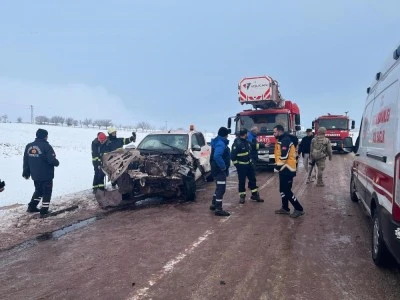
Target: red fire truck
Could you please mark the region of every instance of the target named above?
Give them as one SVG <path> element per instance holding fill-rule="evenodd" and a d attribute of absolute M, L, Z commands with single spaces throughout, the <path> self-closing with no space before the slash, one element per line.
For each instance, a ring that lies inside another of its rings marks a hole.
<path fill-rule="evenodd" d="M 319 127 L 324 127 L 327 129 L 326 133 L 326 137 L 331 141 L 332 149 L 342 152 L 347 153 L 351 152 L 353 148 L 353 141 L 350 135 L 350 120 L 346 112 L 346 115 L 333 115 L 329 114 L 321 116 L 315 119 L 312 123 L 312 128 L 317 132 Z M 351 129 L 355 129 L 355 122 L 353 119 L 351 122 Z"/>
<path fill-rule="evenodd" d="M 250 104 L 254 108 L 241 111 L 234 116 L 228 119 L 228 128 L 231 128 L 232 118 L 235 123 L 235 127 L 233 131 L 236 135 L 243 127 L 249 130 L 256 125 L 259 129 L 259 133 L 257 137 L 258 142 L 269 144 L 269 147 L 258 149 L 258 156 L 257 167 L 264 167 L 272 170 L 275 163 L 274 152 L 275 137 L 273 135 L 273 130 L 274 126 L 279 124 L 283 126 L 286 131 L 295 135 L 297 131 L 301 130 L 300 121 L 300 111 L 298 105 L 289 100 L 284 100 L 279 90 L 278 82 L 269 76 L 243 78 L 239 83 L 238 88 L 239 104 Z"/>

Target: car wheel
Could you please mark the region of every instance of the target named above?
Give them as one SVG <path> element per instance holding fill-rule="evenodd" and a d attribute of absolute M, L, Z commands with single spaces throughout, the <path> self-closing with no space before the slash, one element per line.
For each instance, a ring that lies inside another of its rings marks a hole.
<path fill-rule="evenodd" d="M 372 235 L 371 246 L 372 258 L 374 262 L 376 265 L 381 267 L 386 265 L 389 257 L 390 257 L 390 255 L 383 239 L 379 209 L 376 209 L 373 216 L 373 222 Z"/>
<path fill-rule="evenodd" d="M 196 183 L 193 177 L 188 177 L 184 179 L 183 186 L 183 194 L 185 201 L 194 201 L 196 197 Z"/>
<path fill-rule="evenodd" d="M 353 202 L 358 202 L 358 198 L 356 194 L 355 180 L 354 179 L 353 175 L 351 176 L 350 187 L 350 197 Z"/>

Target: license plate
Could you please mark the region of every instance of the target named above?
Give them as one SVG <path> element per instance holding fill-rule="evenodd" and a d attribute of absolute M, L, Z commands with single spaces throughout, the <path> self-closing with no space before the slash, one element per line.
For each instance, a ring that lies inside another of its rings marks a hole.
<path fill-rule="evenodd" d="M 337 143 L 331 143 L 331 146 L 337 146 Z"/>

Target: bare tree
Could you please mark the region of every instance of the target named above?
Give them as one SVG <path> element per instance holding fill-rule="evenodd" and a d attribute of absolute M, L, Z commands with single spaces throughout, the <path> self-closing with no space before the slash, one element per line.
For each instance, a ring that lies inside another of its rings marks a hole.
<path fill-rule="evenodd" d="M 101 124 L 101 120 L 94 120 L 92 123 L 92 125 L 98 127 L 100 129 L 102 125 Z"/>
<path fill-rule="evenodd" d="M 67 117 L 69 118 L 66 118 L 65 122 L 68 127 L 72 126 L 74 122 L 74 119 L 71 117 Z"/>
<path fill-rule="evenodd" d="M 84 126 L 89 127 L 91 124 L 92 126 L 92 119 L 90 119 L 86 118 L 82 123 Z"/>
<path fill-rule="evenodd" d="M 40 124 L 45 124 L 49 122 L 49 118 L 45 116 L 37 116 L 36 115 L 35 120 L 36 123 L 42 125 Z"/>
<path fill-rule="evenodd" d="M 8 117 L 9 116 L 5 114 L 1 116 L 1 119 L 3 123 L 7 123 Z"/>
<path fill-rule="evenodd" d="M 103 126 L 105 126 L 106 129 L 111 126 L 113 126 L 112 120 L 106 119 L 104 120 L 102 120 Z"/>
<path fill-rule="evenodd" d="M 142 129 L 143 131 L 152 129 L 152 127 L 148 122 L 142 121 L 140 122 L 138 122 L 135 126 L 136 129 Z"/>
<path fill-rule="evenodd" d="M 73 120 L 73 124 L 76 128 L 79 124 L 79 121 L 77 120 Z"/>
<path fill-rule="evenodd" d="M 18 117 L 17 120 L 18 123 L 22 123 L 22 118 L 20 117 Z"/>
<path fill-rule="evenodd" d="M 52 118 L 51 116 L 50 122 L 56 124 L 54 125 L 63 124 L 64 122 L 64 118 L 60 116 L 53 116 Z"/>

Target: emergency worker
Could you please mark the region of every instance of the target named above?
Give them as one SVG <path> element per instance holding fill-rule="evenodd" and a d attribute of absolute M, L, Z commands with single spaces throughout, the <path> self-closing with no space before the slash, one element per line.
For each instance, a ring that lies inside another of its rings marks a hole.
<path fill-rule="evenodd" d="M 102 132 L 98 132 L 97 137 L 92 142 L 91 147 L 92 159 L 92 163 L 94 168 L 93 189 L 93 193 L 94 193 L 98 190 L 96 189 L 103 190 L 104 190 L 104 179 L 105 175 L 102 169 L 101 168 L 102 161 L 101 159 L 104 152 L 105 144 L 107 140 L 107 136 Z"/>
<path fill-rule="evenodd" d="M 302 138 L 298 148 L 298 153 L 299 157 L 301 155 L 303 159 L 303 163 L 308 176 L 307 180 L 307 184 L 313 181 L 311 177 L 312 174 L 309 174 L 309 171 L 311 160 L 310 156 L 311 142 L 314 137 L 312 131 L 312 129 L 306 129 L 306 136 Z M 315 178 L 316 176 L 316 170 L 314 169 Z"/>
<path fill-rule="evenodd" d="M 3 192 L 5 188 L 5 182 L 0 179 L 0 192 Z"/>
<path fill-rule="evenodd" d="M 235 166 L 237 170 L 238 176 L 239 201 L 240 205 L 245 203 L 246 193 L 246 189 L 245 185 L 247 176 L 248 180 L 248 185 L 251 191 L 251 199 L 257 202 L 264 202 L 264 200 L 260 198 L 257 185 L 256 184 L 256 178 L 254 169 L 252 165 L 253 163 L 250 158 L 250 154 L 252 147 L 248 139 L 248 130 L 244 128 L 240 130 L 238 139 L 236 138 L 232 146 L 231 157 L 232 161 Z"/>
<path fill-rule="evenodd" d="M 331 162 L 332 158 L 332 149 L 331 144 L 329 139 L 325 137 L 326 129 L 325 127 L 318 128 L 317 136 L 312 140 L 311 145 L 311 158 L 316 165 L 318 169 L 317 176 L 317 186 L 324 186 L 323 177 L 323 172 L 325 168 L 325 161 L 327 156 Z"/>
<path fill-rule="evenodd" d="M 41 217 L 49 213 L 49 207 L 52 193 L 54 173 L 54 167 L 59 166 L 59 162 L 56 158 L 56 155 L 52 147 L 48 142 L 48 132 L 43 129 L 38 129 L 36 133 L 36 138 L 34 142 L 27 144 L 24 152 L 23 163 L 23 172 L 22 176 L 27 180 L 31 177 L 34 182 L 35 190 L 33 194 L 27 210 L 29 213 L 40 212 Z M 42 204 L 40 210 L 36 207 L 42 199 Z"/>
<path fill-rule="evenodd" d="M 229 174 L 229 169 L 231 161 L 230 158 L 230 150 L 228 146 L 229 142 L 227 137 L 231 130 L 224 127 L 220 127 L 218 131 L 218 136 L 211 140 L 211 158 L 210 156 L 211 171 L 216 183 L 216 188 L 214 193 L 210 210 L 214 211 L 216 216 L 228 216 L 231 214 L 229 212 L 222 209 L 222 202 L 223 196 L 226 190 L 226 179 Z"/>
<path fill-rule="evenodd" d="M 117 138 L 117 131 L 114 127 L 110 127 L 107 131 L 108 132 L 108 136 L 106 144 L 106 152 L 110 152 L 119 149 L 123 148 L 123 146 L 136 141 L 136 133 L 132 131 L 132 136 L 128 138 Z"/>
<path fill-rule="evenodd" d="M 258 150 L 261 148 L 265 148 L 265 144 L 264 143 L 260 143 L 257 141 L 257 137 L 259 130 L 257 126 L 253 126 L 247 136 L 247 140 L 248 140 L 251 146 L 250 154 L 250 158 L 253 164 L 254 167 L 254 169 L 258 160 Z"/>
<path fill-rule="evenodd" d="M 291 218 L 296 218 L 304 214 L 304 210 L 299 201 L 292 191 L 293 179 L 296 175 L 296 151 L 294 143 L 288 133 L 285 133 L 282 125 L 276 125 L 274 128 L 274 135 L 277 140 L 274 151 L 276 165 L 275 169 L 279 171 L 279 187 L 282 203 L 282 207 L 274 212 L 278 214 L 290 215 Z M 289 202 L 294 206 L 294 213 L 290 214 Z"/>

